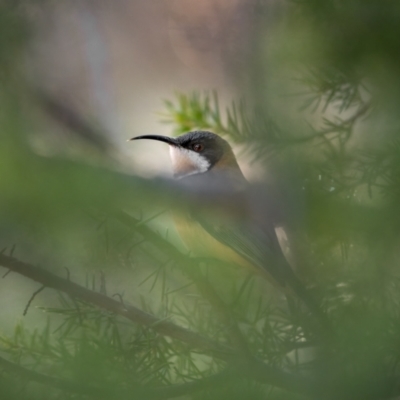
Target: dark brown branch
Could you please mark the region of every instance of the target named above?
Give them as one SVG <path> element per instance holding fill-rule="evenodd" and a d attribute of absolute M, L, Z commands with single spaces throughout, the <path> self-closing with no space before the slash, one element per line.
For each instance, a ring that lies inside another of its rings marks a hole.
<path fill-rule="evenodd" d="M 77 284 L 57 276 L 43 269 L 33 265 L 19 261 L 14 258 L 2 254 L 0 257 L 0 265 L 40 283 L 44 286 L 58 290 L 65 293 L 74 298 L 77 298 L 119 315 L 123 316 L 134 322 L 148 327 L 163 335 L 171 337 L 191 345 L 195 348 L 200 349 L 213 353 L 218 353 L 220 357 L 227 358 L 233 351 L 223 345 L 202 336 L 196 333 L 164 320 L 160 320 L 154 316 L 143 311 L 133 306 L 123 304 L 100 293 L 85 288 Z"/>
<path fill-rule="evenodd" d="M 36 90 L 34 93 L 39 103 L 45 112 L 61 125 L 69 129 L 71 133 L 84 140 L 94 146 L 103 153 L 108 153 L 113 147 L 106 137 L 105 131 L 97 129 L 87 122 L 83 116 L 71 108 L 64 102 L 40 90 Z"/>
<path fill-rule="evenodd" d="M 316 386 L 314 381 L 304 377 L 297 376 L 267 365 L 261 361 L 249 356 L 245 359 L 241 356 L 233 353 L 231 349 L 217 342 L 211 340 L 191 331 L 164 320 L 160 320 L 153 316 L 133 306 L 125 305 L 102 294 L 92 291 L 72 282 L 57 276 L 36 266 L 19 261 L 14 258 L 0 254 L 0 265 L 42 284 L 47 287 L 55 289 L 106 310 L 125 317 L 134 322 L 148 327 L 163 335 L 176 339 L 209 353 L 234 365 L 241 371 L 241 377 L 259 381 L 287 390 L 305 394 L 314 394 Z"/>
<path fill-rule="evenodd" d="M 194 276 L 195 268 L 188 268 L 188 257 L 182 253 L 170 243 L 145 225 L 140 224 L 139 220 L 122 211 L 116 210 L 112 216 L 125 225 L 134 229 L 147 240 L 158 248 L 164 250 L 166 254 L 174 259 L 179 266 L 193 278 L 200 292 L 204 295 L 223 318 L 225 323 L 229 324 L 234 323 L 234 325 L 230 325 L 231 337 L 234 343 L 241 352 L 234 361 L 240 368 L 242 376 L 298 393 L 309 394 L 315 394 L 316 383 L 305 378 L 296 376 L 278 369 L 271 368 L 262 361 L 251 356 L 247 351 L 247 345 L 239 329 L 236 324 L 231 318 L 228 309 L 207 281 L 202 277 Z"/>

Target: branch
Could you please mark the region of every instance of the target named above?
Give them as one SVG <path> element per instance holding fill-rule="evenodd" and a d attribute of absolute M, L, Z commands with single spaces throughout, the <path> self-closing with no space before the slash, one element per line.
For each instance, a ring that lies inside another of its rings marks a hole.
<path fill-rule="evenodd" d="M 191 331 L 164 320 L 160 320 L 150 314 L 144 312 L 133 306 L 125 305 L 102 294 L 92 291 L 70 281 L 59 277 L 51 273 L 33 265 L 19 261 L 14 258 L 0 254 L 0 265 L 42 284 L 65 293 L 72 297 L 78 298 L 106 310 L 125 317 L 134 322 L 148 327 L 163 335 L 182 341 L 194 347 L 210 353 L 216 357 L 229 362 L 240 370 L 240 377 L 259 381 L 286 390 L 304 394 L 315 394 L 316 382 L 308 378 L 292 374 L 267 365 L 262 361 L 250 356 L 245 358 L 233 353 L 231 349 L 217 342 L 211 340 Z"/>
<path fill-rule="evenodd" d="M 103 153 L 106 154 L 113 150 L 113 146 L 107 138 L 104 129 L 97 129 L 95 128 L 83 118 L 83 116 L 71 108 L 64 102 L 39 89 L 33 89 L 32 93 L 45 112 L 62 126 L 67 128 L 72 133 L 81 139 L 89 143 Z"/>
<path fill-rule="evenodd" d="M 298 393 L 312 395 L 323 391 L 324 387 L 322 383 L 317 391 L 317 383 L 304 377 L 295 375 L 269 366 L 262 361 L 250 355 L 247 350 L 247 346 L 241 332 L 235 322 L 231 322 L 235 324 L 230 326 L 233 342 L 239 349 L 242 353 L 242 357 L 237 357 L 235 361 L 236 365 L 240 366 L 241 376 Z M 176 261 L 177 265 L 186 273 L 191 275 L 199 290 L 208 300 L 223 318 L 225 323 L 229 323 L 230 319 L 230 313 L 228 309 L 207 281 L 202 277 L 199 281 L 193 274 L 194 268 L 188 268 L 188 258 L 169 242 L 146 226 L 141 224 L 139 220 L 120 210 L 116 210 L 111 216 L 125 225 L 134 229 L 148 241 L 153 244 L 158 248 L 163 250 Z"/>
<path fill-rule="evenodd" d="M 102 309 L 104 309 L 125 317 L 134 322 L 148 327 L 165 336 L 168 336 L 186 343 L 196 348 L 212 353 L 220 358 L 229 358 L 229 354 L 232 354 L 232 350 L 224 345 L 211 340 L 196 333 L 167 321 L 159 319 L 133 306 L 123 304 L 120 302 L 100 293 L 90 290 L 68 280 L 59 277 L 39 267 L 19 261 L 13 258 L 0 253 L 0 265 L 40 283 L 44 286 L 58 290 L 65 293 L 74 298 L 93 304 Z"/>

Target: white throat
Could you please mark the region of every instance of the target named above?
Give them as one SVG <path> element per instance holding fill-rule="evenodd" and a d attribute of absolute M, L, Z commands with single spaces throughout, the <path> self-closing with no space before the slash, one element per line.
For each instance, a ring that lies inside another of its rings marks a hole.
<path fill-rule="evenodd" d="M 174 146 L 170 146 L 170 155 L 174 174 L 177 178 L 181 178 L 187 176 L 207 172 L 210 166 L 210 162 L 204 157 L 198 153 L 194 152 L 194 151 Z"/>

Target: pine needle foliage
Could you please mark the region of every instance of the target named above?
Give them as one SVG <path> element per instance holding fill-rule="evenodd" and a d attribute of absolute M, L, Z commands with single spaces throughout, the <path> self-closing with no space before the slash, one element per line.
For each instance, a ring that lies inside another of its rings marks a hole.
<path fill-rule="evenodd" d="M 148 180 L 119 172 L 124 169 L 112 159 L 113 148 L 83 116 L 66 109 L 65 105 L 30 87 L 23 71 L 16 67 L 29 42 L 29 20 L 24 1 L 0 5 L 0 46 L 0 64 L 3 89 L 0 94 L 1 113 L 0 182 L 0 263 L 3 282 L 26 296 L 26 308 L 19 309 L 4 300 L 2 310 L 17 316 L 13 331 L 0 330 L 0 399 L 194 399 L 386 399 L 399 397 L 400 277 L 399 272 L 400 130 L 399 7 L 394 1 L 329 1 L 300 0 L 288 2 L 274 23 L 262 12 L 256 19 L 254 37 L 258 41 L 246 71 L 232 71 L 232 76 L 244 76 L 243 98 L 222 107 L 218 92 L 182 94 L 166 101 L 162 119 L 175 135 L 194 129 L 210 129 L 245 150 L 242 157 L 262 172 L 263 181 L 256 188 L 271 188 L 272 203 L 279 203 L 288 247 L 287 257 L 296 265 L 296 272 L 325 318 L 308 310 L 303 302 L 244 269 L 213 258 L 199 258 L 183 246 L 175 232 L 168 212 L 174 205 L 187 210 L 202 203 L 169 180 Z M 70 146 L 86 156 L 80 160 L 67 153 L 43 157 L 32 146 L 32 133 L 45 128 L 29 109 L 41 107 L 58 123 L 75 134 Z M 260 6 L 269 8 L 267 1 L 259 1 Z M 216 211 L 207 202 L 210 216 Z"/>

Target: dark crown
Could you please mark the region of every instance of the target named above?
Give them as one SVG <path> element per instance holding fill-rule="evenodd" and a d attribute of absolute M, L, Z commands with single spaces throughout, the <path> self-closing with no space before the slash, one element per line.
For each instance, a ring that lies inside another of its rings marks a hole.
<path fill-rule="evenodd" d="M 219 136 L 209 131 L 193 131 L 175 138 L 178 145 L 189 150 L 196 151 L 209 161 L 211 167 L 220 160 L 223 155 L 225 151 L 230 150 L 230 147 L 227 141 L 226 141 Z"/>

